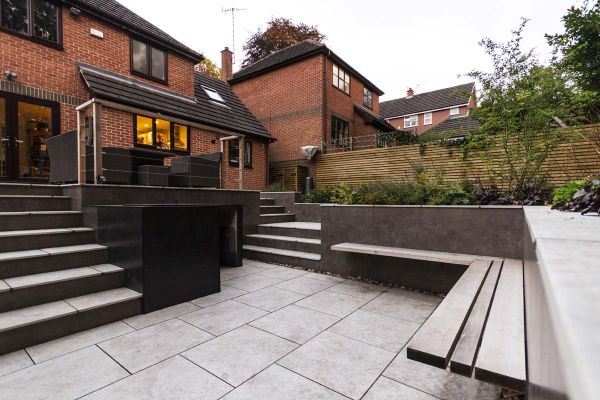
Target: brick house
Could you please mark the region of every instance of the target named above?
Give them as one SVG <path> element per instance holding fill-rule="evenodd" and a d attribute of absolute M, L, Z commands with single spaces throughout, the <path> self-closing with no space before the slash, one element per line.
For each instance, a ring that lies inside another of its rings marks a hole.
<path fill-rule="evenodd" d="M 468 115 L 470 109 L 476 107 L 476 101 L 475 82 L 419 94 L 415 94 L 413 90 L 409 89 L 406 97 L 380 103 L 380 115 L 389 123 L 399 130 L 412 131 L 418 134 L 423 134 L 450 118 L 455 119 Z"/>
<path fill-rule="evenodd" d="M 0 78 L 0 180 L 21 181 L 47 181 L 50 168 L 45 142 L 48 137 L 78 129 L 76 108 L 84 104 L 97 103 L 96 126 L 101 127 L 102 146 L 164 153 L 167 165 L 172 157 L 221 152 L 221 139 L 228 138 L 232 157 L 222 167 L 221 187 L 238 189 L 242 169 L 244 189 L 262 189 L 266 186 L 268 169 L 268 146 L 272 139 L 270 135 L 225 83 L 194 72 L 194 66 L 204 58 L 201 54 L 184 45 L 114 0 L 25 0 L 17 1 L 0 1 L 0 67 L 3 74 Z M 244 168 L 240 168 L 233 152 L 241 141 L 245 144 Z"/>
<path fill-rule="evenodd" d="M 394 131 L 393 127 L 379 117 L 379 98 L 384 92 L 322 43 L 307 40 L 277 52 L 254 63 L 231 75 L 231 51 L 223 50 L 222 65 L 223 74 L 233 90 L 277 141 L 270 146 L 269 159 L 272 165 L 306 164 L 300 146 L 318 146 L 324 152 L 352 150 L 366 145 L 359 138 L 366 138 L 374 144 L 377 131 Z"/>

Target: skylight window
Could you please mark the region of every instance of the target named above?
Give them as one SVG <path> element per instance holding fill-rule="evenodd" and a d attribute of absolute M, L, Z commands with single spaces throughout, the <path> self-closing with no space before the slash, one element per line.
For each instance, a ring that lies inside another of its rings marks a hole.
<path fill-rule="evenodd" d="M 216 90 L 213 89 L 205 86 L 202 87 L 202 88 L 210 99 L 210 100 L 220 104 L 225 105 L 225 101 Z"/>

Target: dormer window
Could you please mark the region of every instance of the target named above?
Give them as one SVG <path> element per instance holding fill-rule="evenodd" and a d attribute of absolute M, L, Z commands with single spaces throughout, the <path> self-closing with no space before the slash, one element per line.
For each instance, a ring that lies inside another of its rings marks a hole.
<path fill-rule="evenodd" d="M 221 105 L 226 106 L 225 100 L 224 100 L 218 92 L 214 89 L 209 87 L 203 86 L 202 87 L 204 91 L 212 102 Z"/>
<path fill-rule="evenodd" d="M 131 43 L 131 68 L 133 73 L 144 76 L 144 77 L 163 82 L 167 82 L 167 54 L 166 52 L 141 41 L 132 38 Z"/>

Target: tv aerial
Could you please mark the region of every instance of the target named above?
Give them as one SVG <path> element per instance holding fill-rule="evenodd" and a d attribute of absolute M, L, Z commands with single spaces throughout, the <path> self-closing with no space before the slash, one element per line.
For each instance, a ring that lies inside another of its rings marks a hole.
<path fill-rule="evenodd" d="M 231 7 L 233 8 L 222 8 L 222 12 L 225 13 L 230 13 L 232 18 L 232 44 L 233 60 L 233 64 L 237 63 L 236 62 L 235 38 L 235 13 L 243 11 L 247 11 L 247 9 L 245 8 L 237 8 Z"/>

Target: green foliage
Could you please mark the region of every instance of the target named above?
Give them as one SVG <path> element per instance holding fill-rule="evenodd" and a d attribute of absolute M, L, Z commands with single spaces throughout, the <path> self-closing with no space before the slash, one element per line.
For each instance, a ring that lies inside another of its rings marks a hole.
<path fill-rule="evenodd" d="M 584 188 L 587 183 L 587 180 L 576 180 L 570 181 L 561 186 L 557 187 L 553 192 L 553 205 L 565 205 L 569 203 L 575 193 Z"/>
<path fill-rule="evenodd" d="M 274 183 L 264 190 L 266 192 L 286 192 L 290 191 L 285 188 L 279 183 Z"/>
<path fill-rule="evenodd" d="M 208 58 L 204 58 L 200 63 L 196 65 L 196 71 L 212 77 L 217 79 L 221 79 L 221 72 L 214 62 Z"/>
<path fill-rule="evenodd" d="M 242 63 L 242 68 L 247 66 L 275 52 L 308 39 L 319 42 L 323 42 L 327 37 L 321 33 L 316 26 L 310 26 L 303 23 L 295 24 L 291 19 L 285 18 L 276 18 L 270 20 L 267 24 L 267 28 L 264 32 L 259 28 L 246 42 L 243 47 L 246 55 Z"/>

